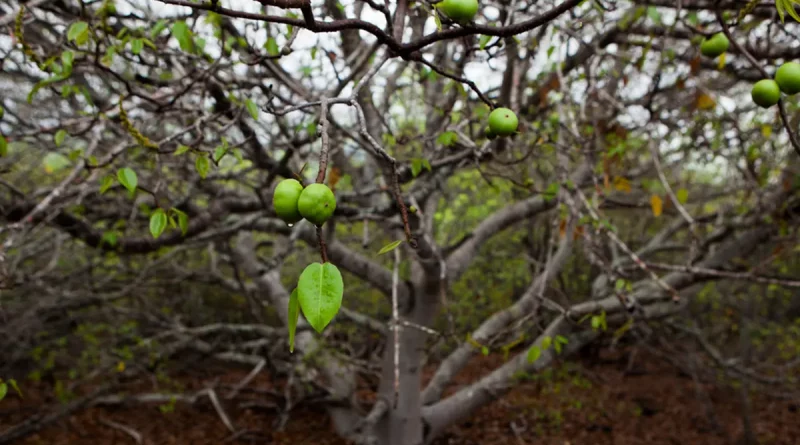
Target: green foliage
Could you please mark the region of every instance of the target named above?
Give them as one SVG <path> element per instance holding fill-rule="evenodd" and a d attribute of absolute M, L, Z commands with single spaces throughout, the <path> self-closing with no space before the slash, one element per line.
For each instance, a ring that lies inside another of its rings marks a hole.
<path fill-rule="evenodd" d="M 321 332 L 333 319 L 341 307 L 344 287 L 342 276 L 337 267 L 327 261 L 325 264 L 315 263 L 308 265 L 299 278 L 297 287 L 299 304 L 307 321 L 317 332 Z"/>
<path fill-rule="evenodd" d="M 120 184 L 126 188 L 132 196 L 135 191 L 138 185 L 138 178 L 136 173 L 131 169 L 127 167 L 117 170 L 117 178 Z"/>
<path fill-rule="evenodd" d="M 294 351 L 295 336 L 300 310 L 298 291 L 296 287 L 291 293 L 290 296 L 288 308 L 288 320 L 289 344 L 290 352 Z"/>
<path fill-rule="evenodd" d="M 402 244 L 405 240 L 396 240 L 382 247 L 378 253 L 378 255 L 381 255 L 392 251 Z"/>
<path fill-rule="evenodd" d="M 162 234 L 165 229 L 167 225 L 167 216 L 163 209 L 158 208 L 151 214 L 150 219 L 150 225 L 149 223 L 150 232 L 155 239 L 156 239 Z"/>

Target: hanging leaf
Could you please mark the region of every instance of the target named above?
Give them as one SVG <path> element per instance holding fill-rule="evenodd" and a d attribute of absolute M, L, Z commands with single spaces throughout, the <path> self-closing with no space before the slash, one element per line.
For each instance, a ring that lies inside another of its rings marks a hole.
<path fill-rule="evenodd" d="M 723 70 L 725 66 L 726 60 L 726 53 L 722 53 L 719 57 L 717 66 L 718 70 Z"/>
<path fill-rule="evenodd" d="M 2 401 L 5 397 L 7 394 L 8 390 L 8 386 L 7 384 L 3 382 L 4 383 L 0 383 L 0 401 Z"/>
<path fill-rule="evenodd" d="M 83 21 L 78 22 L 74 23 L 70 26 L 68 30 L 67 37 L 69 41 L 77 41 L 83 35 L 88 33 L 88 23 Z"/>
<path fill-rule="evenodd" d="M 54 141 L 57 147 L 61 146 L 64 140 L 67 135 L 67 132 L 63 129 L 59 129 L 55 135 L 54 137 Z"/>
<path fill-rule="evenodd" d="M 5 138 L 1 133 L 0 135 L 0 157 L 6 156 L 8 151 L 8 146 L 7 142 Z"/>
<path fill-rule="evenodd" d="M 210 163 L 208 157 L 203 155 L 197 157 L 195 164 L 196 169 L 201 178 L 205 179 L 209 171 L 210 167 Z"/>
<path fill-rule="evenodd" d="M 134 39 L 131 43 L 131 50 L 134 55 L 136 55 L 140 54 L 140 53 L 143 48 L 144 44 L 144 40 L 142 39 Z"/>
<path fill-rule="evenodd" d="M 167 218 L 166 213 L 160 208 L 151 214 L 149 227 L 151 233 L 153 237 L 157 239 L 161 235 L 165 229 L 167 225 Z"/>
<path fill-rule="evenodd" d="M 299 304 L 307 321 L 317 332 L 321 332 L 333 319 L 340 309 L 344 290 L 342 276 L 337 267 L 327 262 L 323 264 L 313 263 L 306 267 L 300 276 L 297 288 Z"/>
<path fill-rule="evenodd" d="M 663 207 L 663 202 L 661 198 L 657 195 L 651 195 L 650 202 L 653 214 L 655 217 L 659 217 L 662 213 Z"/>
<path fill-rule="evenodd" d="M 269 37 L 266 43 L 265 44 L 265 48 L 270 56 L 275 56 L 279 55 L 280 51 L 276 39 L 273 37 Z"/>
<path fill-rule="evenodd" d="M 186 146 L 181 144 L 182 145 L 178 145 L 178 147 L 174 153 L 172 154 L 175 156 L 181 155 L 181 154 L 185 153 L 190 150 L 190 147 Z"/>
<path fill-rule="evenodd" d="M 108 175 L 103 178 L 99 191 L 101 195 L 102 194 L 103 194 L 112 186 L 114 182 L 114 178 L 112 176 Z"/>
<path fill-rule="evenodd" d="M 175 37 L 178 42 L 181 49 L 186 52 L 190 52 L 192 49 L 193 43 L 190 30 L 187 24 L 183 21 L 178 21 L 171 27 L 171 34 Z"/>
<path fill-rule="evenodd" d="M 178 225 L 184 237 L 188 231 L 188 215 L 182 211 L 176 208 L 172 208 L 172 212 L 176 214 L 178 218 Z"/>
<path fill-rule="evenodd" d="M 292 292 L 290 296 L 288 308 L 288 318 L 289 340 L 289 344 L 290 352 L 293 353 L 295 340 L 296 329 L 300 310 L 297 287 Z"/>
<path fill-rule="evenodd" d="M 541 356 L 542 352 L 541 348 L 535 345 L 529 349 L 529 350 L 527 354 L 527 359 L 528 363 L 533 363 L 537 361 L 540 356 Z"/>
<path fill-rule="evenodd" d="M 396 240 L 382 247 L 378 253 L 378 255 L 381 255 L 389 252 L 392 251 L 398 247 L 404 240 Z"/>
<path fill-rule="evenodd" d="M 124 186 L 130 193 L 134 192 L 138 184 L 138 179 L 136 173 L 131 169 L 126 167 L 118 170 L 117 175 L 117 179 L 119 180 L 120 184 Z"/>
<path fill-rule="evenodd" d="M 676 192 L 676 196 L 679 202 L 679 203 L 684 204 L 688 201 L 688 190 L 681 188 Z"/>
<path fill-rule="evenodd" d="M 252 118 L 257 121 L 258 120 L 259 112 L 257 105 L 250 99 L 247 99 L 245 103 L 247 109 Z"/>
<path fill-rule="evenodd" d="M 484 49 L 488 43 L 491 39 L 491 36 L 486 35 L 482 35 L 480 39 L 479 46 L 480 44 L 480 50 L 484 50 Z"/>

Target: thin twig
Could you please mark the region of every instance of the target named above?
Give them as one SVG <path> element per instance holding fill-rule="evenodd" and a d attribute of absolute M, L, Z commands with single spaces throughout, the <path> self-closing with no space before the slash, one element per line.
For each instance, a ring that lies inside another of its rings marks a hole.
<path fill-rule="evenodd" d="M 399 355 L 400 347 L 400 331 L 401 327 L 398 322 L 399 318 L 398 299 L 399 272 L 400 254 L 400 249 L 394 249 L 394 263 L 392 275 L 392 321 L 394 356 L 394 385 L 393 404 L 395 408 L 397 407 L 400 383 Z"/>

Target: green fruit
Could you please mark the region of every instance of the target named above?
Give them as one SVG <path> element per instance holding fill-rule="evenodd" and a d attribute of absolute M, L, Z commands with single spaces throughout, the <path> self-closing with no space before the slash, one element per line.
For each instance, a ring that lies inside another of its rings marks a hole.
<path fill-rule="evenodd" d="M 518 125 L 518 120 L 516 114 L 508 108 L 496 108 L 489 116 L 489 131 L 498 136 L 508 136 L 516 132 Z"/>
<path fill-rule="evenodd" d="M 715 58 L 726 52 L 729 47 L 729 41 L 724 33 L 718 33 L 707 39 L 701 43 L 700 50 L 703 55 L 711 58 Z"/>
<path fill-rule="evenodd" d="M 788 95 L 792 95 L 800 93 L 800 63 L 794 62 L 787 62 L 778 69 L 775 76 L 775 80 L 783 92 Z"/>
<path fill-rule="evenodd" d="M 326 222 L 333 214 L 336 208 L 336 200 L 334 195 L 330 188 L 323 184 L 314 183 L 306 187 L 300 195 L 298 203 L 298 208 L 301 215 L 315 225 L 320 226 Z"/>
<path fill-rule="evenodd" d="M 437 4 L 437 8 L 445 14 L 449 18 L 457 22 L 467 22 L 471 21 L 478 11 L 479 5 L 477 0 L 445 0 Z"/>
<path fill-rule="evenodd" d="M 751 93 L 751 97 L 756 104 L 764 108 L 770 107 L 776 104 L 780 98 L 780 89 L 778 83 L 771 79 L 762 79 L 753 86 Z"/>
<path fill-rule="evenodd" d="M 301 183 L 294 179 L 285 179 L 276 186 L 273 196 L 273 207 L 277 215 L 288 224 L 293 224 L 299 221 L 303 218 L 298 209 L 298 201 L 303 191 L 303 187 Z"/>
<path fill-rule="evenodd" d="M 487 139 L 492 140 L 496 139 L 497 135 L 489 129 L 487 128 L 485 131 L 485 135 Z"/>

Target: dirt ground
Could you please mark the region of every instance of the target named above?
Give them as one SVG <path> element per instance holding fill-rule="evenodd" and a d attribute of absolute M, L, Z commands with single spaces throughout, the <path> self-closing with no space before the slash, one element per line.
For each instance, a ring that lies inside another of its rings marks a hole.
<path fill-rule="evenodd" d="M 738 392 L 704 386 L 700 389 L 691 378 L 654 359 L 639 360 L 632 373 L 625 373 L 626 363 L 620 361 L 588 366 L 577 362 L 569 363 L 523 382 L 503 398 L 479 411 L 467 422 L 451 428 L 436 441 L 436 445 L 734 445 L 740 445 L 742 426 Z M 17 443 L 29 445 L 53 445 L 70 444 L 125 445 L 137 443 L 133 436 L 139 434 L 142 444 L 153 445 L 180 444 L 209 445 L 246 443 L 340 445 L 347 443 L 336 437 L 325 412 L 303 404 L 291 411 L 281 432 L 276 427 L 280 420 L 277 410 L 264 402 L 283 390 L 262 371 L 234 401 L 223 400 L 226 412 L 240 434 L 232 435 L 207 399 L 191 404 L 176 403 L 173 411 L 164 413 L 157 403 L 122 407 L 95 407 L 78 412 Z M 753 402 L 753 426 L 761 445 L 800 445 L 800 401 L 776 401 L 757 397 Z M 51 391 L 23 382 L 24 400 L 11 395 L 0 404 L 0 432 L 26 419 L 43 403 L 57 403 Z M 198 389 L 217 381 L 222 400 L 227 392 L 225 385 L 237 385 L 249 371 L 243 369 L 208 378 L 187 377 L 180 382 L 188 388 Z M 449 391 L 453 391 L 486 373 L 503 360 L 500 356 L 478 356 L 461 374 Z M 258 403 L 248 407 L 238 406 L 243 396 Z"/>

